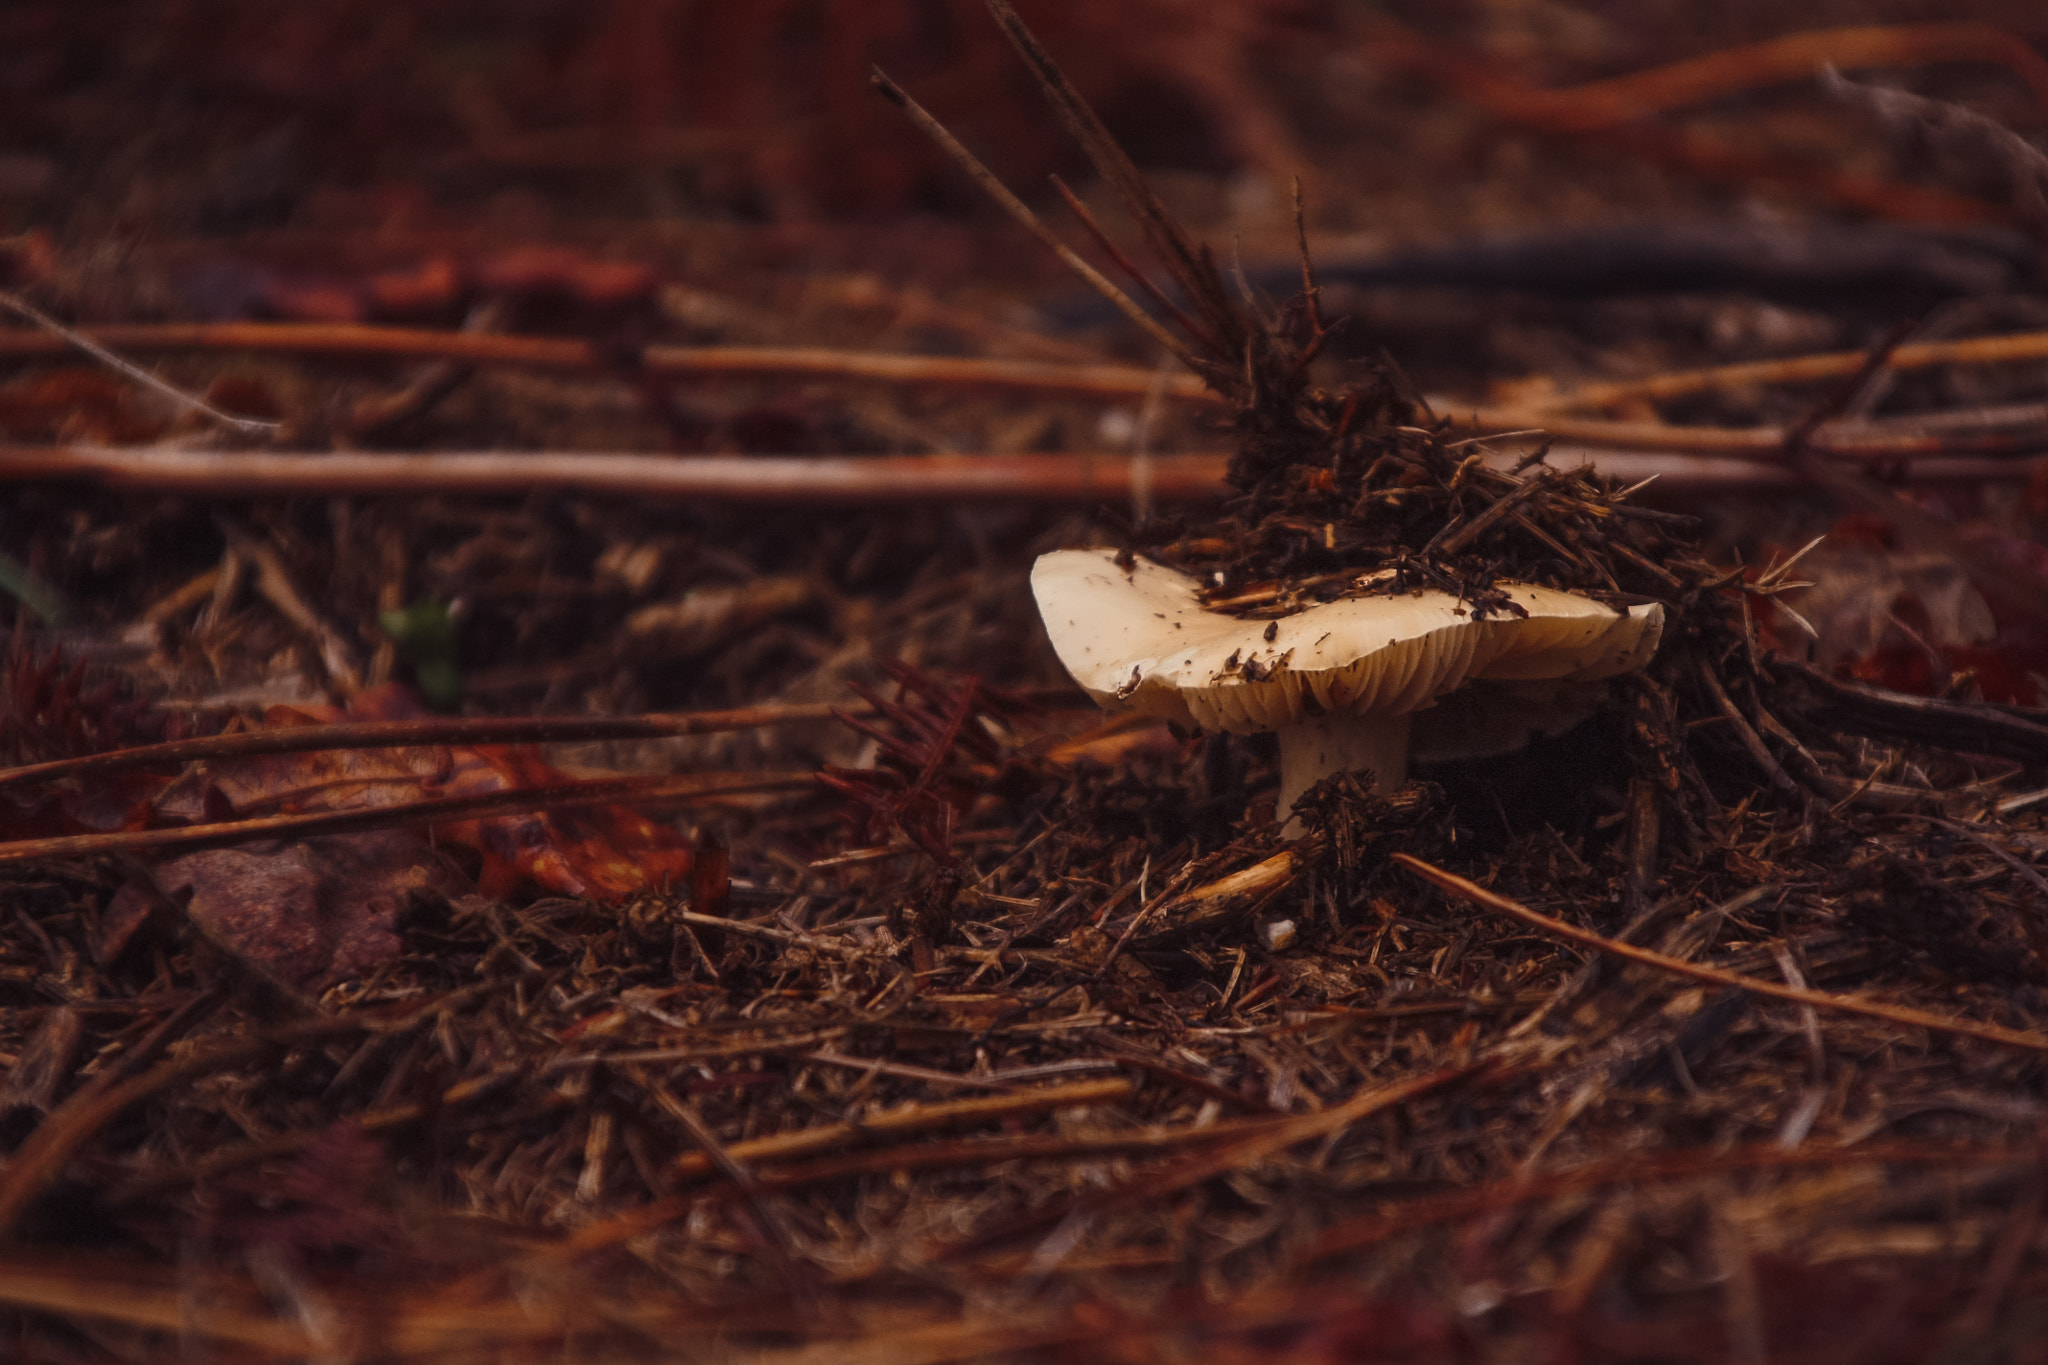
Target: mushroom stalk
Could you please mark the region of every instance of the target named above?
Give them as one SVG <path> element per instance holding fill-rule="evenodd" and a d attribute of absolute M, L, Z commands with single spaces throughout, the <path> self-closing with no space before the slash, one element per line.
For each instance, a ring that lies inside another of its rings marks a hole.
<path fill-rule="evenodd" d="M 1411 713 L 1405 713 L 1328 714 L 1303 720 L 1279 730 L 1280 782 L 1275 809 L 1285 818 L 1284 837 L 1298 837 L 1302 831 L 1293 809 L 1299 797 L 1310 787 L 1334 773 L 1370 769 L 1375 793 L 1398 789 L 1406 780 L 1411 722 Z"/>

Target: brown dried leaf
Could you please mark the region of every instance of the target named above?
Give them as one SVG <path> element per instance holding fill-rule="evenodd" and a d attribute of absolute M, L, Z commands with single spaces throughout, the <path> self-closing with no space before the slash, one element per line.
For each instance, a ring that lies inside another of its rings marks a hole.
<path fill-rule="evenodd" d="M 340 981 L 362 977 L 397 959 L 401 948 L 398 919 L 415 892 L 455 896 L 467 890 L 464 880 L 417 830 L 392 830 L 279 844 L 206 850 L 171 860 L 156 871 L 158 885 L 171 897 L 185 897 L 186 914 L 209 940 L 267 978 L 292 990 L 315 993 Z"/>

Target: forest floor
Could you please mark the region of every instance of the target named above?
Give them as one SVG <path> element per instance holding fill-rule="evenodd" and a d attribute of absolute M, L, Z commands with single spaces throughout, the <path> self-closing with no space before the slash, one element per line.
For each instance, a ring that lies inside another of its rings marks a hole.
<path fill-rule="evenodd" d="M 1759 4 L 1649 17 L 1624 4 L 1505 4 L 1461 15 L 1324 0 L 1019 6 L 1219 271 L 1180 279 L 1199 376 L 1082 286 L 867 85 L 877 59 L 1101 269 L 1117 263 L 1045 181 L 1051 171 L 1152 279 L 1170 279 L 977 4 L 489 6 L 130 1 L 117 25 L 34 0 L 1 15 L 0 414 L 0 1351 L 21 1362 L 605 1360 L 804 1361 L 2036 1360 L 2048 1335 L 2048 459 L 2048 30 L 2030 5 L 1817 7 L 1794 28 Z M 1331 780 L 1285 825 L 1274 741 L 1097 708 L 1054 656 L 1029 581 L 1038 555 L 1075 546 L 1135 551 L 1268 603 L 1383 564 L 1473 602 L 1530 580 L 1664 613 L 1656 660 L 1509 753 L 1419 759 L 1405 786 Z"/>

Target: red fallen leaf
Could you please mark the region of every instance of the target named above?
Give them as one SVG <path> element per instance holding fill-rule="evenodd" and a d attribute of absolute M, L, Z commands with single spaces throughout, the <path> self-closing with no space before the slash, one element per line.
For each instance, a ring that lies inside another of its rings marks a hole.
<path fill-rule="evenodd" d="M 115 896 L 104 917 L 94 951 L 105 962 L 118 954 L 147 919 L 159 893 L 182 902 L 188 918 L 212 943 L 275 983 L 310 994 L 395 960 L 399 954 L 398 917 L 415 891 L 462 895 L 469 884 L 421 829 L 394 830 L 257 843 L 175 856 L 153 869 L 154 888 L 130 883 Z M 361 752 L 338 751 L 248 756 L 188 770 L 155 796 L 147 823 L 212 823 L 258 815 L 394 804 L 413 800 L 449 766 L 446 753 L 420 748 Z"/>
<path fill-rule="evenodd" d="M 156 891 L 184 901 L 187 917 L 209 940 L 268 978 L 290 989 L 313 993 L 394 960 L 400 951 L 399 918 L 414 893 L 459 896 L 470 884 L 442 852 L 451 844 L 478 856 L 477 885 L 485 894 L 503 896 L 526 884 L 558 894 L 611 900 L 690 875 L 692 852 L 680 834 L 625 807 L 609 806 L 449 822 L 430 830 L 404 829 L 251 844 L 178 856 L 155 869 L 156 888 L 125 887 L 108 909 L 95 950 L 104 961 L 118 954 L 149 915 Z M 164 789 L 153 804 L 154 821 L 218 822 L 239 817 L 382 806 L 440 797 L 546 786 L 572 780 L 526 747 L 421 746 L 258 755 L 223 760 L 189 771 Z M 366 691 L 349 709 L 274 707 L 267 718 L 273 726 L 349 719 L 409 719 L 427 714 L 409 692 L 395 686 Z"/>
<path fill-rule="evenodd" d="M 443 823 L 434 827 L 435 838 L 473 850 L 480 858 L 477 883 L 485 895 L 504 896 L 526 883 L 557 894 L 613 901 L 688 875 L 691 863 L 690 845 L 675 831 L 624 806 L 599 806 Z M 278 780 L 271 792 L 299 783 L 292 799 L 266 809 L 332 808 L 547 786 L 574 779 L 545 762 L 530 748 L 507 746 L 464 747 L 424 746 L 406 749 L 277 756 L 263 761 L 291 769 L 291 777 Z M 318 723 L 331 720 L 424 718 L 428 714 L 407 689 L 392 686 L 360 692 L 348 710 L 276 708 L 270 723 Z M 237 799 L 236 808 L 243 814 L 255 813 Z M 299 805 L 299 795 L 319 798 Z"/>
<path fill-rule="evenodd" d="M 149 772 L 119 772 L 45 788 L 0 789 L 0 834 L 8 839 L 228 821 L 239 817 L 342 810 L 555 785 L 574 780 L 524 747 L 413 747 L 262 755 L 219 760 L 170 780 Z M 688 844 L 677 832 L 622 805 L 448 822 L 433 830 L 439 840 L 475 851 L 480 884 L 489 894 L 504 895 L 526 882 L 552 893 L 614 900 L 687 876 L 693 861 Z M 0 761 L 23 762 L 105 751 L 182 731 L 181 725 L 84 683 L 83 669 L 22 658 L 0 675 Z M 360 693 L 351 708 L 272 708 L 270 725 L 300 725 L 351 719 L 420 719 L 429 715 L 408 690 L 394 686 Z"/>
<path fill-rule="evenodd" d="M 614 902 L 641 891 L 689 876 L 692 850 L 676 831 L 624 806 L 581 807 L 435 825 L 435 836 L 476 851 L 482 860 L 477 876 L 479 889 L 487 896 L 507 896 L 524 882 L 558 894 Z M 454 750 L 454 766 L 434 794 L 459 795 L 547 785 L 573 780 L 570 775 L 545 764 L 530 749 L 492 746 Z"/>

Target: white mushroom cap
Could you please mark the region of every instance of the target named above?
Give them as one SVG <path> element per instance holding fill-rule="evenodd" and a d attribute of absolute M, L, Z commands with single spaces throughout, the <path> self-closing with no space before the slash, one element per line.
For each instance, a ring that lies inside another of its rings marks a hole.
<path fill-rule="evenodd" d="M 1661 604 L 1643 604 L 1621 611 L 1568 592 L 1504 581 L 1496 586 L 1528 615 L 1497 613 L 1474 620 L 1469 602 L 1439 591 L 1332 601 L 1272 620 L 1234 618 L 1202 607 L 1197 579 L 1140 558 L 1126 572 L 1110 550 L 1065 550 L 1042 555 L 1033 569 L 1032 585 L 1054 648 L 1071 675 L 1100 705 L 1132 708 L 1205 727 L 1243 733 L 1285 729 L 1317 714 L 1394 716 L 1415 712 L 1470 680 L 1601 679 L 1635 670 L 1654 654 L 1664 621 Z M 1248 680 L 1242 667 L 1249 660 L 1264 677 Z"/>

